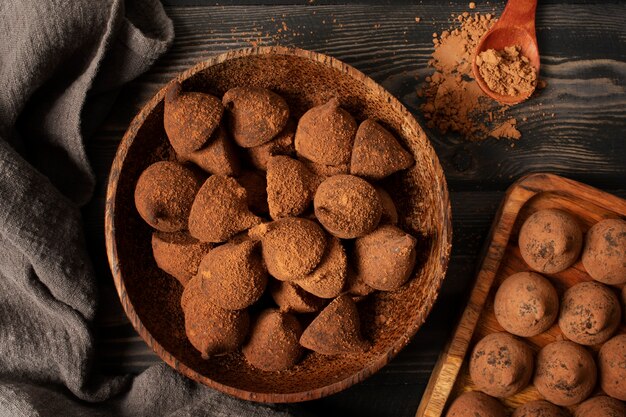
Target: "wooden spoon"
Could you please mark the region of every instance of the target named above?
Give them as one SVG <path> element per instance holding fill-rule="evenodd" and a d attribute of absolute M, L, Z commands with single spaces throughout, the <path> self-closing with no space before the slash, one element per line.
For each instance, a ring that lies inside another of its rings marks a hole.
<path fill-rule="evenodd" d="M 522 54 L 529 58 L 531 64 L 539 77 L 540 59 L 535 30 L 535 15 L 537 0 L 509 0 L 500 18 L 482 38 L 477 47 L 473 58 L 472 69 L 478 84 L 487 95 L 500 103 L 510 105 L 517 104 L 529 98 L 534 89 L 515 96 L 503 95 L 492 91 L 481 76 L 475 59 L 480 53 L 489 49 L 502 50 L 506 47 L 520 45 Z"/>

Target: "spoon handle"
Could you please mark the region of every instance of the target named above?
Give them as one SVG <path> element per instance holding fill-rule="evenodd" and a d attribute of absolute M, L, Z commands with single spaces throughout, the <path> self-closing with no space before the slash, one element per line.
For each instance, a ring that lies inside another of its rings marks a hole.
<path fill-rule="evenodd" d="M 534 36 L 535 34 L 535 15 L 537 4 L 537 0 L 509 0 L 498 22 L 499 25 L 517 27 L 524 29 Z"/>

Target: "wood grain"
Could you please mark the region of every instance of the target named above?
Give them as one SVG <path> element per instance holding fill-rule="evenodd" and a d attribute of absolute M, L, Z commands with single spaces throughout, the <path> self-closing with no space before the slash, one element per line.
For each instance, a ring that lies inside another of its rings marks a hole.
<path fill-rule="evenodd" d="M 626 201 L 588 186 L 553 175 L 534 174 L 517 181 L 507 192 L 494 221 L 489 238 L 489 242 L 467 304 L 453 335 L 437 362 L 415 417 L 440 417 L 447 405 L 463 391 L 476 389 L 470 378 L 467 363 L 467 354 L 469 347 L 489 334 L 504 331 L 496 319 L 493 310 L 493 298 L 500 283 L 514 273 L 530 270 L 521 257 L 517 243 L 517 232 L 527 217 L 538 210 L 550 208 L 557 208 L 576 216 L 584 233 L 594 224 L 603 218 L 626 217 Z M 580 282 L 593 280 L 585 273 L 580 261 L 562 272 L 554 274 L 544 274 L 554 285 L 560 296 L 568 288 Z M 536 352 L 547 344 L 564 338 L 556 322 L 550 329 L 536 336 L 524 339 Z M 543 398 L 531 384 L 521 392 L 511 397 L 503 399 L 505 405 L 513 409 L 524 403 Z M 626 333 L 626 326 L 622 325 L 618 333 Z"/>

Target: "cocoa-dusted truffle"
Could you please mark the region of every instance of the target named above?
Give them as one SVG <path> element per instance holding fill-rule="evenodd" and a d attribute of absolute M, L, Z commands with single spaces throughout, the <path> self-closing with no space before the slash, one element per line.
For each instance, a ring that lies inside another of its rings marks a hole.
<path fill-rule="evenodd" d="M 285 312 L 302 313 L 309 313 L 321 310 L 325 306 L 325 301 L 307 292 L 298 286 L 290 282 L 275 280 L 271 280 L 269 287 L 270 293 L 273 299 L 279 307 L 281 311 Z"/>
<path fill-rule="evenodd" d="M 207 297 L 211 303 L 224 309 L 235 310 L 246 308 L 258 300 L 264 292 L 267 283 L 268 275 L 262 261 L 257 242 L 250 240 L 246 240 L 236 243 L 227 243 L 211 250 L 202 260 L 198 270 L 198 276 L 203 279 L 202 285 Z"/>
<path fill-rule="evenodd" d="M 489 334 L 477 343 L 470 357 L 469 370 L 472 381 L 482 391 L 492 396 L 499 397 L 506 397 L 516 394 L 527 386 L 531 378 L 533 369 L 533 354 L 530 348 L 524 342 L 505 332 Z"/>
<path fill-rule="evenodd" d="M 247 194 L 244 188 L 239 185 L 235 179 L 223 176 L 213 175 L 207 179 L 198 192 L 193 204 L 189 217 L 189 230 L 191 235 L 202 241 L 215 242 L 224 242 L 239 232 L 246 230 L 260 223 L 262 219 L 250 212 L 247 206 Z"/>
<path fill-rule="evenodd" d="M 191 161 L 208 173 L 220 175 L 235 175 L 239 172 L 240 166 L 235 146 L 228 137 L 224 128 L 220 126 L 214 131 L 213 136 L 207 145 L 198 150 L 186 155 L 180 154 L 181 159 Z"/>
<path fill-rule="evenodd" d="M 613 397 L 626 402 L 626 334 L 622 334 L 614 337 L 605 343 L 601 348 L 598 355 L 598 363 L 600 378 L 600 384 L 604 392 Z"/>
<path fill-rule="evenodd" d="M 349 174 L 349 164 L 332 165 L 328 165 L 316 163 L 302 158 L 302 162 L 306 165 L 309 170 L 320 177 L 327 178 L 332 176 L 345 174 Z"/>
<path fill-rule="evenodd" d="M 270 215 L 274 219 L 297 216 L 303 213 L 310 205 L 313 199 L 317 186 L 319 182 L 316 176 L 308 170 L 302 162 L 287 156 L 275 156 L 269 159 L 267 166 L 267 192 Z"/>
<path fill-rule="evenodd" d="M 376 191 L 378 192 L 381 203 L 382 209 L 382 213 L 381 217 L 380 224 L 387 224 L 396 225 L 398 222 L 398 215 L 397 210 L 395 204 L 393 200 L 386 190 L 379 186 L 375 186 Z"/>
<path fill-rule="evenodd" d="M 293 315 L 269 309 L 262 312 L 252 328 L 249 340 L 242 350 L 245 358 L 253 367 L 266 371 L 281 371 L 293 367 L 300 359 L 304 351 L 298 342 L 302 332 L 301 325 Z"/>
<path fill-rule="evenodd" d="M 617 285 L 626 283 L 626 221 L 619 219 L 606 219 L 595 224 L 587 233 L 585 241 L 585 246 L 582 255 L 582 263 L 588 273 L 593 279 L 606 284 L 613 285 Z"/>
<path fill-rule="evenodd" d="M 394 291 L 408 281 L 414 268 L 416 260 L 416 239 L 395 226 L 391 225 L 383 225 L 370 234 L 356 239 L 354 247 L 355 269 L 359 276 L 365 283 L 373 288 L 384 291 Z"/>
<path fill-rule="evenodd" d="M 324 180 L 317 189 L 314 199 L 314 208 L 316 217 L 324 227 L 332 234 L 340 238 L 349 239 L 362 236 L 374 230 L 380 221 L 382 210 L 380 198 L 375 188 L 366 181 L 358 177 L 349 175 L 337 175 Z"/>
<path fill-rule="evenodd" d="M 545 278 L 537 273 L 529 272 L 521 272 L 512 275 L 503 281 L 495 294 L 494 310 L 497 321 L 508 332 L 518 336 L 529 337 L 542 333 L 550 328 L 559 314 L 559 302 L 558 295 L 553 285 Z"/>
<path fill-rule="evenodd" d="M 194 199 L 203 181 L 194 172 L 178 163 L 166 161 L 162 161 L 153 164 L 143 171 L 137 182 L 134 195 L 135 205 L 140 215 L 149 225 L 158 230 L 166 232 L 173 232 L 185 229 Z"/>
<path fill-rule="evenodd" d="M 563 296 L 559 317 L 559 326 L 564 335 L 570 340 L 583 345 L 594 345 L 608 340 L 618 327 L 621 319 L 621 310 L 617 296 L 607 287 L 602 284 L 590 281 L 577 284 L 567 290 Z"/>
<path fill-rule="evenodd" d="M 370 118 L 361 123 L 357 131 L 351 156 L 350 171 L 351 175 L 356 175 L 375 180 L 381 179 L 401 170 L 408 168 L 414 164 L 414 160 L 411 154 L 403 148 L 392 134 L 378 123 Z"/>
<path fill-rule="evenodd" d="M 227 91 L 224 95 L 222 101 L 227 110 L 229 125 L 233 138 L 238 145 L 245 148 L 259 146 L 271 140 L 285 128 L 289 117 L 289 107 L 282 97 L 268 89 L 256 87 L 236 87 Z"/>
<path fill-rule="evenodd" d="M 256 227 L 249 232 L 254 239 L 261 239 L 263 258 L 271 275 L 279 280 L 290 281 L 300 278 L 314 270 L 320 262 L 325 252 L 327 241 L 325 234 L 318 224 L 308 219 L 289 217 Z"/>
<path fill-rule="evenodd" d="M 181 303 L 185 320 L 185 328 L 187 336 L 192 345 L 199 351 L 204 359 L 214 355 L 218 355 L 234 351 L 241 345 L 247 334 L 249 326 L 249 316 L 247 310 L 225 310 L 214 305 L 207 299 L 206 292 L 202 290 L 202 278 L 197 276 L 190 281 L 183 292 Z"/>
<path fill-rule="evenodd" d="M 281 155 L 291 156 L 295 155 L 294 139 L 296 126 L 296 123 L 290 118 L 282 132 L 278 134 L 275 138 L 261 145 L 249 148 L 246 149 L 250 163 L 259 170 L 267 171 L 267 164 L 272 156 Z"/>
<path fill-rule="evenodd" d="M 300 118 L 295 135 L 295 147 L 298 154 L 309 160 L 320 164 L 331 165 L 339 165 L 349 163 L 357 127 L 355 120 L 348 112 L 341 108 L 338 100 L 334 98 L 324 104 L 310 109 Z"/>
<path fill-rule="evenodd" d="M 557 406 L 545 400 L 538 400 L 526 403 L 515 409 L 511 417 L 568 417 L 565 411 Z"/>
<path fill-rule="evenodd" d="M 545 346 L 538 354 L 536 358 L 536 368 L 533 383 L 543 397 L 556 405 L 569 406 L 579 403 L 588 397 L 592 392 L 596 382 L 597 374 L 596 366 L 591 355 L 584 347 L 569 341 L 556 341 Z"/>
<path fill-rule="evenodd" d="M 295 283 L 308 292 L 322 298 L 334 298 L 340 294 L 345 284 L 347 277 L 347 257 L 344 249 L 339 239 L 331 236 L 328 240 L 326 251 L 318 266 L 310 273 L 296 280 Z"/>
<path fill-rule="evenodd" d="M 267 192 L 266 190 L 267 186 L 266 177 L 262 171 L 243 170 L 237 178 L 237 182 L 246 190 L 246 199 L 249 207 L 255 214 L 265 214 L 269 213 L 269 208 L 267 198 Z"/>
<path fill-rule="evenodd" d="M 371 287 L 364 282 L 360 276 L 354 269 L 349 267 L 348 269 L 347 280 L 345 288 L 345 292 L 353 297 L 353 299 L 359 299 L 370 294 L 376 290 Z"/>
<path fill-rule="evenodd" d="M 496 399 L 478 391 L 470 391 L 462 394 L 454 400 L 447 412 L 445 417 L 506 417 L 505 407 Z"/>
<path fill-rule="evenodd" d="M 360 321 L 357 307 L 350 297 L 346 295 L 341 295 L 335 299 L 323 310 L 319 314 L 304 331 L 299 341 L 303 347 L 324 355 L 332 355 L 341 354 L 358 353 L 368 349 L 369 343 L 362 337 L 360 329 Z"/>
<path fill-rule="evenodd" d="M 605 396 L 596 396 L 580 404 L 576 409 L 574 413 L 574 417 L 626 417 L 626 405 L 616 399 Z"/>
<path fill-rule="evenodd" d="M 182 85 L 176 81 L 168 89 L 165 96 L 164 115 L 164 127 L 170 142 L 175 151 L 181 155 L 187 155 L 205 145 L 219 124 L 224 109 L 219 99 L 209 94 L 197 92 L 182 92 Z"/>
<path fill-rule="evenodd" d="M 575 218 L 566 212 L 555 209 L 546 209 L 535 212 L 522 225 L 519 235 L 519 244 L 521 256 L 532 269 L 539 272 L 552 274 L 565 270 L 577 260 L 582 247 L 582 232 Z"/>
<path fill-rule="evenodd" d="M 185 231 L 171 233 L 161 232 L 153 232 L 151 243 L 154 258 L 158 267 L 178 280 L 184 287 L 191 278 L 196 275 L 198 267 L 202 259 L 209 251 L 213 247 L 213 243 L 201 242 L 191 236 Z"/>

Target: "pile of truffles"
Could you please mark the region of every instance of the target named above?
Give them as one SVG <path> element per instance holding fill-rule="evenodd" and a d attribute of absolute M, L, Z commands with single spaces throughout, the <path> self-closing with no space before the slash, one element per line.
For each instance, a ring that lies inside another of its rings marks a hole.
<path fill-rule="evenodd" d="M 158 267 L 178 280 L 184 289 L 181 301 L 187 337 L 204 359 L 240 350 L 251 366 L 264 371 L 281 371 L 294 367 L 309 350 L 324 355 L 354 354 L 366 351 L 372 343 L 361 332 L 358 302 L 375 291 L 394 291 L 407 283 L 414 274 L 417 239 L 399 227 L 396 205 L 379 181 L 414 164 L 414 158 L 385 127 L 370 118 L 359 123 L 334 99 L 308 110 L 297 121 L 285 100 L 273 91 L 256 87 L 235 87 L 226 92 L 221 99 L 206 93 L 184 91 L 182 85 L 174 82 L 165 93 L 164 127 L 173 151 L 170 159 L 152 164 L 140 175 L 135 188 L 135 202 L 138 213 L 153 228 L 152 243 L 154 258 Z"/>
<path fill-rule="evenodd" d="M 512 417 L 534 416 L 563 417 L 568 415 L 562 407 L 577 406 L 575 417 L 626 417 L 626 334 L 617 334 L 621 325 L 626 319 L 626 277 L 626 221 L 619 219 L 605 219 L 595 224 L 584 235 L 577 219 L 565 211 L 554 209 L 538 210 L 528 217 L 520 229 L 518 242 L 521 256 L 532 271 L 514 273 L 504 280 L 496 291 L 493 304 L 495 318 L 506 332 L 492 333 L 477 342 L 470 356 L 469 373 L 478 395 L 462 394 L 450 407 L 447 416 L 505 416 L 505 408 L 496 398 L 510 397 L 525 389 L 531 382 L 545 400 L 528 403 L 516 409 Z M 551 275 L 558 274 L 575 264 L 579 259 L 591 280 L 580 282 L 567 288 L 560 298 L 551 280 L 541 274 Z M 552 328 L 556 323 L 564 338 L 545 345 L 535 355 L 530 345 L 521 338 L 538 336 Z M 589 398 L 598 387 L 607 395 Z"/>

